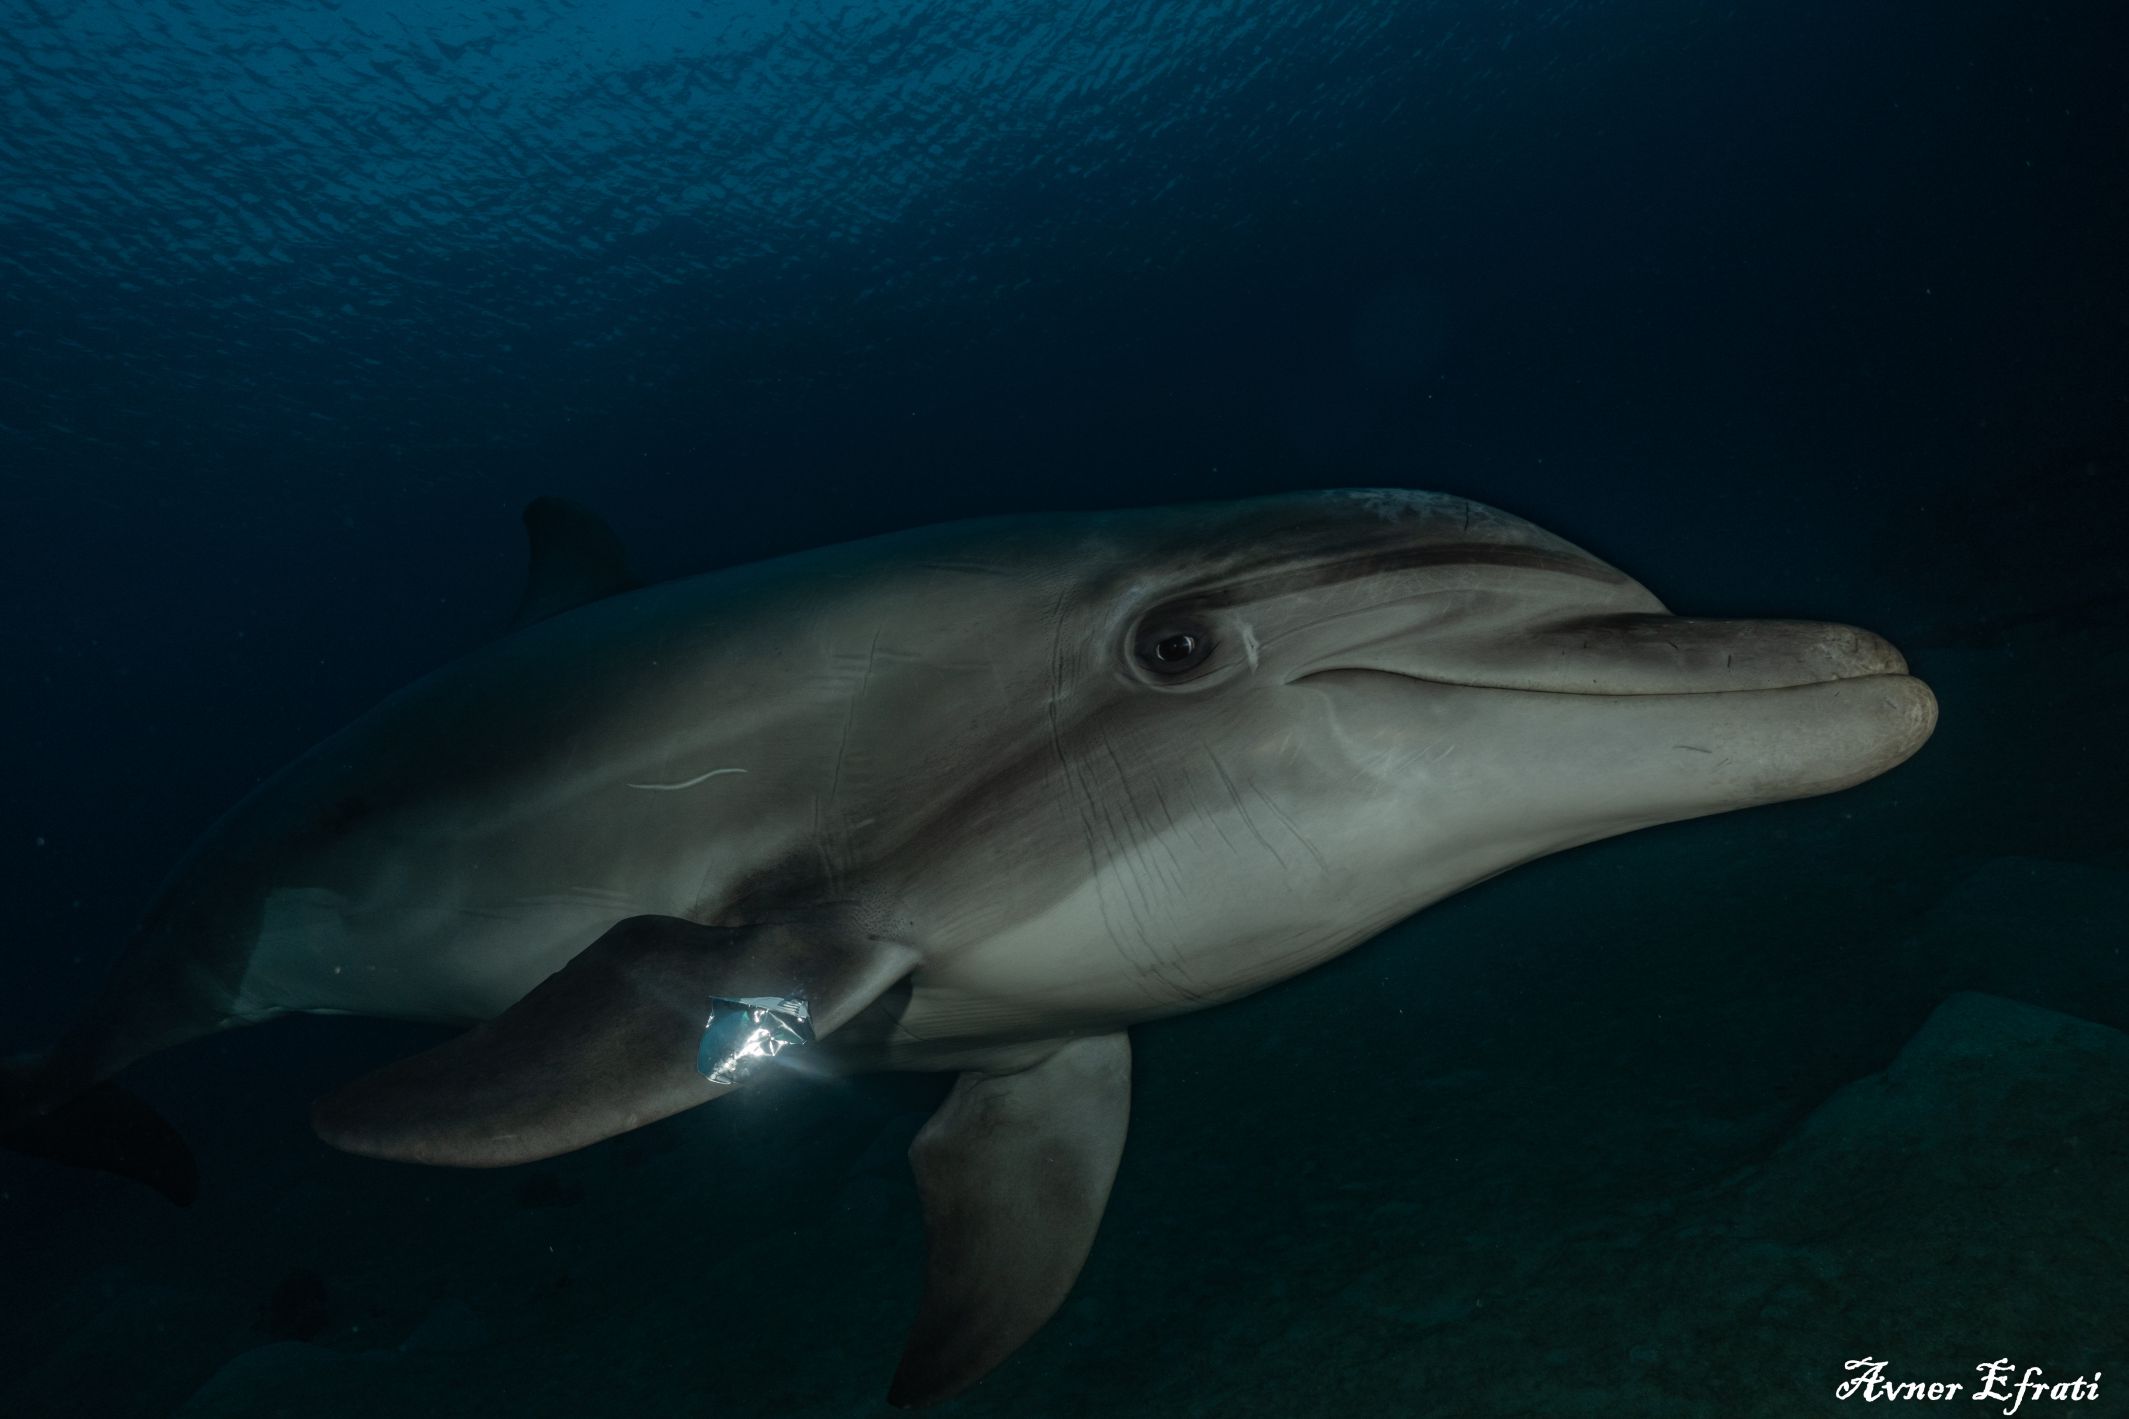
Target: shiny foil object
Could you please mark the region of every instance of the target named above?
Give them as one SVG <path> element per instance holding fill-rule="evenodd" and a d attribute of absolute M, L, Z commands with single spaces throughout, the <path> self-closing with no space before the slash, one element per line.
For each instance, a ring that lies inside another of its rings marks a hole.
<path fill-rule="evenodd" d="M 765 1062 L 784 1051 L 810 1045 L 814 1039 L 808 1006 L 802 999 L 775 997 L 726 998 L 714 996 L 698 1047 L 697 1070 L 713 1084 L 734 1085 L 746 1082 Z"/>

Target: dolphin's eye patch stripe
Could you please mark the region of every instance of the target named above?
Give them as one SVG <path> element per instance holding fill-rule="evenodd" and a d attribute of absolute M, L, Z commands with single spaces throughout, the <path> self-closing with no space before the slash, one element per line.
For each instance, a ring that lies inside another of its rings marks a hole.
<path fill-rule="evenodd" d="M 1247 571 L 1168 603 L 1165 608 L 1171 616 L 1250 603 L 1404 570 L 1471 564 L 1518 567 L 1558 572 L 1608 584 L 1627 584 L 1628 578 L 1600 564 L 1529 547 L 1460 543 L 1396 549 L 1333 558 L 1307 566 L 1254 575 Z M 1268 558 L 1264 565 L 1282 565 Z"/>

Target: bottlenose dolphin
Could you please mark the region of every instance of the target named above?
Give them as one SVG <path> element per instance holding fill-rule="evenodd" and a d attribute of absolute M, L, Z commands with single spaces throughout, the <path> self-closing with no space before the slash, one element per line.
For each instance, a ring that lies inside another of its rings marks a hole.
<path fill-rule="evenodd" d="M 1853 786 L 1902 762 L 1932 733 L 1936 701 L 1886 641 L 1848 625 L 1677 617 L 1627 574 L 1519 518 L 1450 495 L 1364 489 L 1123 512 L 982 520 L 891 535 L 659 585 L 634 586 L 614 536 L 585 510 L 551 499 L 528 508 L 532 570 L 514 627 L 480 650 L 410 686 L 282 771 L 217 823 L 164 886 L 99 1002 L 55 1048 L 11 1070 L 0 1117 L 10 1147 L 136 1175 L 183 1199 L 194 1184 L 181 1142 L 109 1077 L 151 1050 L 292 1012 L 354 1013 L 474 1026 L 317 1103 L 313 1125 L 327 1143 L 377 1157 L 466 1166 L 508 1165 L 573 1150 L 742 1088 L 754 1068 L 958 1071 L 952 1092 L 912 1145 L 929 1247 L 923 1299 L 888 1398 L 915 1405 L 959 1392 L 1019 1347 L 1061 1304 L 1092 1243 L 1126 1135 L 1130 1025 L 1233 1000 L 1322 963 L 1448 894 L 1542 855 L 1639 827 Z M 706 1066 L 716 1032 L 739 1050 Z"/>

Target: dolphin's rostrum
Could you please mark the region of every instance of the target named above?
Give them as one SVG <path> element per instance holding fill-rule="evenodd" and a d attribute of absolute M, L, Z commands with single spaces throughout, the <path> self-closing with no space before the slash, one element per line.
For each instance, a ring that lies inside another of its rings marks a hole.
<path fill-rule="evenodd" d="M 1840 789 L 1896 766 L 1931 734 L 1936 702 L 1883 639 L 1841 624 L 1678 618 L 1626 574 L 1518 518 L 1448 495 L 1367 489 L 1126 512 L 979 521 L 909 532 L 655 586 L 636 586 L 603 522 L 555 499 L 528 508 L 533 573 L 508 634 L 396 695 L 280 773 L 215 825 L 159 896 L 100 1001 L 56 1048 L 11 1070 L 0 1112 L 10 1147 L 138 1176 L 183 1199 L 194 1185 L 183 1143 L 109 1078 L 141 1055 L 214 1030 L 306 1010 L 469 1024 L 465 1034 L 346 1086 L 314 1109 L 327 1142 L 378 1157 L 467 1166 L 512 1165 L 584 1146 L 742 1088 L 696 1069 L 713 1001 L 804 1001 L 813 1040 L 783 1057 L 823 1071 L 957 1070 L 958 1083 L 912 1147 L 929 1242 L 924 1297 L 889 1398 L 914 1405 L 957 1393 L 1019 1347 L 1061 1303 L 1091 1245 L 1124 1142 L 1131 1024 L 1224 1002 L 1308 970 L 1451 892 L 1543 854 L 1647 825 Z"/>

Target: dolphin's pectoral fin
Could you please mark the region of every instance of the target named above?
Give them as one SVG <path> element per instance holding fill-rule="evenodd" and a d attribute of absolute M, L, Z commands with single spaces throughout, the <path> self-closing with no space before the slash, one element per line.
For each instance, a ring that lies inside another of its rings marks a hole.
<path fill-rule="evenodd" d="M 965 1073 L 910 1148 L 924 1210 L 928 1258 L 922 1300 L 887 1399 L 911 1408 L 950 1397 L 982 1377 L 1024 1343 L 1059 1307 L 1080 1271 L 1101 1220 L 1129 1122 L 1129 1038 L 1121 1032 L 1069 1040 L 1039 1063 L 1012 1074 Z"/>
<path fill-rule="evenodd" d="M 623 547 L 618 537 L 598 515 L 573 501 L 544 496 L 529 503 L 522 514 L 529 540 L 529 562 L 526 586 L 508 629 L 513 630 L 631 588 L 636 584 L 627 572 Z"/>
<path fill-rule="evenodd" d="M 873 941 L 851 944 L 791 926 L 713 928 L 670 917 L 641 916 L 621 922 L 499 1017 L 429 1051 L 389 1065 L 313 1105 L 313 1127 L 323 1140 L 347 1151 L 391 1159 L 458 1166 L 504 1166 L 569 1152 L 706 1102 L 735 1086 L 713 1083 L 697 1070 L 698 1050 L 714 1001 L 754 997 L 794 998 L 805 1002 L 816 1036 L 842 1024 L 913 967 L 916 955 L 903 946 Z"/>

